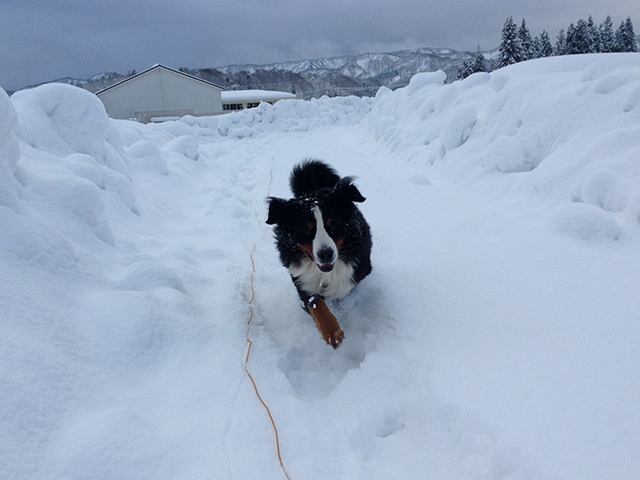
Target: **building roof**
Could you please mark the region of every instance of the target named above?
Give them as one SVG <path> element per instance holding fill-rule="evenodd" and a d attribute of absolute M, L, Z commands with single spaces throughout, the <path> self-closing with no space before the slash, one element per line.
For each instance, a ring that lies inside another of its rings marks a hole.
<path fill-rule="evenodd" d="M 222 100 L 224 102 L 238 102 L 254 100 L 259 100 L 266 101 L 286 99 L 295 99 L 297 98 L 295 94 L 278 91 L 254 90 L 231 90 L 221 92 Z"/>
<path fill-rule="evenodd" d="M 134 75 L 126 78 L 107 87 L 96 92 L 96 95 L 121 85 L 132 80 L 153 70 L 158 69 L 163 69 L 186 77 L 196 81 L 201 82 L 222 90 L 223 87 L 198 77 L 189 74 L 160 64 L 156 64 L 148 69 Z"/>

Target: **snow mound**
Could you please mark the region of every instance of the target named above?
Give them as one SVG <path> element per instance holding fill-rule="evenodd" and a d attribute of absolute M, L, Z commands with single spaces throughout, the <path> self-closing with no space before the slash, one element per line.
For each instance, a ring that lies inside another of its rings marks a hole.
<path fill-rule="evenodd" d="M 371 109 L 373 101 L 369 98 L 347 97 L 340 97 L 333 99 L 324 97 L 310 101 L 290 100 L 280 101 L 273 105 L 264 102 L 255 108 L 215 117 L 184 117 L 179 121 L 193 127 L 203 137 L 229 137 L 239 139 L 278 132 L 302 132 L 317 128 L 339 125 L 349 125 L 361 121 L 363 115 Z"/>
<path fill-rule="evenodd" d="M 0 206 L 4 206 L 17 210 L 19 207 L 18 184 L 15 178 L 14 172 L 16 164 L 20 156 L 20 152 L 17 140 L 14 133 L 17 122 L 17 116 L 11 101 L 4 90 L 0 89 Z"/>
<path fill-rule="evenodd" d="M 59 155 L 67 155 L 73 153 L 83 153 L 91 156 L 101 163 L 105 163 L 110 153 L 106 143 L 110 129 L 110 121 L 102 103 L 96 96 L 84 90 L 69 85 L 52 83 L 35 88 L 16 92 L 11 98 L 22 120 L 17 134 L 32 147 Z"/>

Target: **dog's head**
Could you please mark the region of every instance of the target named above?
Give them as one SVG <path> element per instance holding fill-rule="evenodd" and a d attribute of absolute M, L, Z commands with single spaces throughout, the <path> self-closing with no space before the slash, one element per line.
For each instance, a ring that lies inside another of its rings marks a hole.
<path fill-rule="evenodd" d="M 353 183 L 353 177 L 345 177 L 339 181 L 334 188 L 324 188 L 316 191 L 308 197 L 287 200 L 271 197 L 267 200 L 269 204 L 269 210 L 267 224 L 274 225 L 286 233 L 296 246 L 317 264 L 318 268 L 323 272 L 327 273 L 332 271 L 338 258 L 339 252 L 343 245 L 356 209 L 354 202 L 365 202 L 364 198 Z"/>

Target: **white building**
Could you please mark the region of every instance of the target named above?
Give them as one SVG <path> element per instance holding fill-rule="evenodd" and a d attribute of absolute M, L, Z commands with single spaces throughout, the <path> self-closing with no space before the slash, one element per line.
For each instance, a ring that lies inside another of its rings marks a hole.
<path fill-rule="evenodd" d="M 293 99 L 297 98 L 295 94 L 276 91 L 254 90 L 239 90 L 235 91 L 224 91 L 221 93 L 222 99 L 222 107 L 224 112 L 229 112 L 247 109 L 257 107 L 260 103 L 265 102 L 272 104 L 280 100 Z"/>
<path fill-rule="evenodd" d="M 157 120 L 181 117 L 185 115 L 202 116 L 217 115 L 223 113 L 222 101 L 221 97 L 222 87 L 194 76 L 170 68 L 162 65 L 157 65 L 95 93 L 102 101 L 109 116 L 113 118 L 126 119 L 133 119 L 146 123 L 153 120 Z"/>

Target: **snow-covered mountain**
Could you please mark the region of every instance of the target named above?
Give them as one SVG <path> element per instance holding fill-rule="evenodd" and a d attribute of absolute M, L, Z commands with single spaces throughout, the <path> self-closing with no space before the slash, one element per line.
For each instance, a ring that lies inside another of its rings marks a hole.
<path fill-rule="evenodd" d="M 393 89 L 407 85 L 413 75 L 417 73 L 441 70 L 451 79 L 455 78 L 458 66 L 464 61 L 475 57 L 476 53 L 464 52 L 441 48 L 420 48 L 386 53 L 369 53 L 357 55 L 278 63 L 263 65 L 246 64 L 223 67 L 216 69 L 226 74 L 238 75 L 243 72 L 252 75 L 261 71 L 288 72 L 299 75 L 313 86 L 313 91 L 305 91 L 303 97 L 319 96 L 324 93 L 332 95 L 340 94 L 373 95 L 381 85 Z"/>
<path fill-rule="evenodd" d="M 370 53 L 359 55 L 277 63 L 265 65 L 249 64 L 210 68 L 184 69 L 191 74 L 205 79 L 222 86 L 227 90 L 248 89 L 262 89 L 292 92 L 305 99 L 318 98 L 324 95 L 333 96 L 355 95 L 360 96 L 373 96 L 382 85 L 393 89 L 407 85 L 414 74 L 423 72 L 443 70 L 450 79 L 454 79 L 459 65 L 465 60 L 475 57 L 475 53 L 454 51 L 450 49 L 421 48 L 387 53 Z M 95 92 L 112 84 L 133 73 L 126 75 L 112 72 L 99 74 L 85 80 L 67 77 L 45 83 L 63 83 L 73 85 Z"/>
<path fill-rule="evenodd" d="M 55 83 L 66 84 L 82 88 L 95 93 L 97 91 L 107 87 L 131 75 L 133 73 L 131 72 L 125 75 L 114 72 L 110 72 L 106 73 L 102 73 L 94 75 L 88 79 L 79 79 L 71 77 L 64 77 L 51 81 L 25 87 L 25 90 L 50 83 Z"/>
<path fill-rule="evenodd" d="M 356 80 L 373 80 L 382 85 L 392 88 L 406 86 L 413 75 L 423 72 L 442 70 L 449 74 L 455 71 L 462 61 L 475 57 L 476 53 L 460 52 L 450 49 L 424 48 L 405 50 L 388 53 L 368 53 L 359 55 L 325 58 L 295 62 L 285 62 L 266 65 L 236 65 L 219 68 L 219 70 L 226 73 L 253 72 L 259 70 L 276 70 L 289 71 L 304 75 L 341 75 Z"/>

